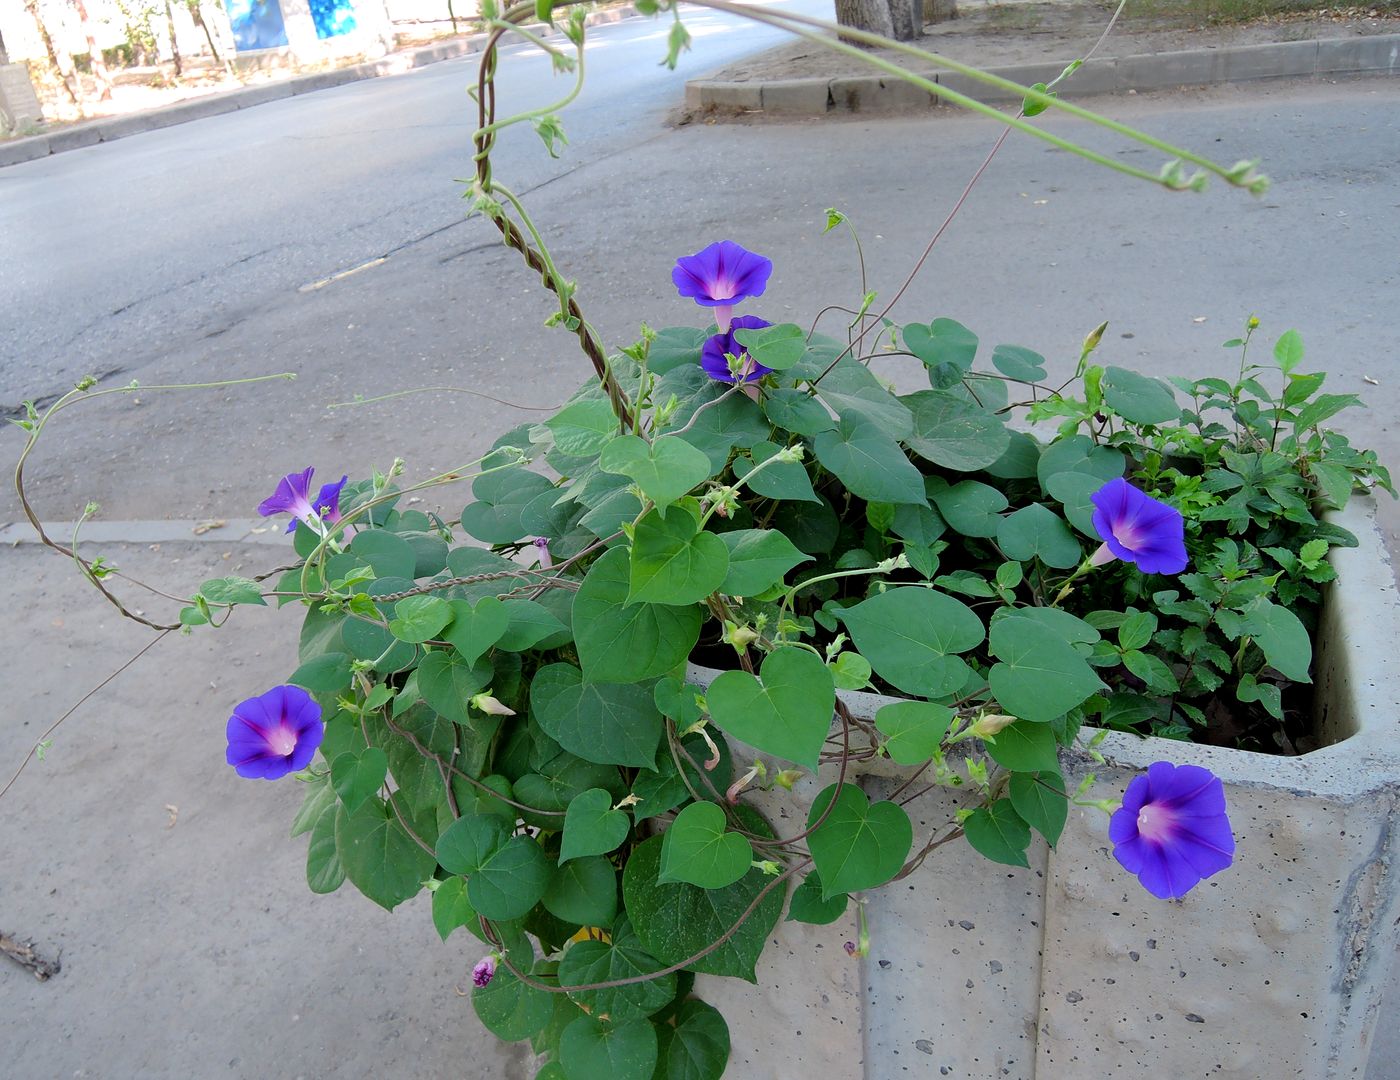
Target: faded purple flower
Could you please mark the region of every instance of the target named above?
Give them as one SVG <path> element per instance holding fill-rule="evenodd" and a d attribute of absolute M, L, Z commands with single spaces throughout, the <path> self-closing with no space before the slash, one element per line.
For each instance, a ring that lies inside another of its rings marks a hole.
<path fill-rule="evenodd" d="M 1090 558 L 1093 565 L 1101 565 L 1116 558 L 1135 563 L 1144 573 L 1177 574 L 1184 570 L 1188 564 L 1182 515 L 1173 507 L 1146 494 L 1120 477 L 1109 481 L 1090 496 L 1095 508 L 1092 515 L 1093 526 L 1104 543 Z"/>
<path fill-rule="evenodd" d="M 711 378 L 728 383 L 738 382 L 730 372 L 726 354 L 733 354 L 749 366 L 749 372 L 740 380 L 746 383 L 755 382 L 772 370 L 751 360 L 743 346 L 732 337 L 736 329 L 760 329 L 772 325 L 764 319 L 754 316 L 741 316 L 733 319 L 729 330 L 712 336 L 705 341 L 701 353 L 701 366 Z"/>
<path fill-rule="evenodd" d="M 310 498 L 310 486 L 314 468 L 308 467 L 304 472 L 289 474 L 281 479 L 273 495 L 259 504 L 258 513 L 266 518 L 279 513 L 289 513 L 294 517 L 285 531 L 292 532 L 298 520 L 317 530 L 321 529 L 322 511 L 325 511 L 325 519 L 333 524 L 339 521 L 339 496 L 349 476 L 342 477 L 338 483 L 323 485 L 314 502 Z"/>
<path fill-rule="evenodd" d="M 486 987 L 491 982 L 496 970 L 496 961 L 494 955 L 486 955 L 474 966 L 472 974 L 474 985 L 479 988 Z"/>
<path fill-rule="evenodd" d="M 1125 792 L 1122 807 L 1112 814 L 1108 836 L 1114 844 L 1114 856 L 1153 895 L 1163 899 L 1180 898 L 1201 880 L 1231 866 L 1235 849 L 1221 780 L 1199 765 L 1175 765 L 1166 761 L 1151 763 L 1146 774 L 1135 778 Z"/>
<path fill-rule="evenodd" d="M 844 944 L 843 947 L 848 956 L 855 957 L 857 950 L 856 942 L 847 940 Z"/>
<path fill-rule="evenodd" d="M 679 258 L 672 272 L 672 278 L 681 296 L 692 298 L 700 305 L 714 308 L 716 321 L 721 332 L 728 329 L 733 306 L 744 299 L 762 295 L 773 268 L 771 260 L 748 251 L 736 242 L 726 240 L 712 244 L 694 255 Z"/>
<path fill-rule="evenodd" d="M 238 704 L 229 720 L 226 731 L 228 743 L 226 758 L 240 776 L 273 780 L 308 767 L 325 734 L 321 708 L 304 689 L 284 684 Z"/>
<path fill-rule="evenodd" d="M 552 558 L 549 549 L 549 539 L 545 537 L 538 537 L 533 540 L 533 544 L 537 549 L 541 569 L 550 569 L 552 566 Z"/>

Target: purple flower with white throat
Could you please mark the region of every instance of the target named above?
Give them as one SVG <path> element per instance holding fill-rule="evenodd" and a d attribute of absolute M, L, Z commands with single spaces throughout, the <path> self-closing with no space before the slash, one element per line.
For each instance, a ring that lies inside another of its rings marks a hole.
<path fill-rule="evenodd" d="M 310 486 L 314 468 L 309 467 L 302 472 L 289 474 L 280 480 L 273 495 L 259 505 L 258 512 L 261 516 L 269 517 L 279 513 L 290 513 L 293 518 L 285 531 L 292 532 L 298 520 L 319 533 L 323 529 L 322 516 L 333 524 L 340 520 L 339 501 L 341 491 L 349 477 L 344 475 L 337 483 L 323 485 L 314 501 L 310 497 Z"/>
<path fill-rule="evenodd" d="M 1232 865 L 1235 848 L 1221 780 L 1202 766 L 1178 765 L 1163 761 L 1151 764 L 1146 774 L 1135 778 L 1125 792 L 1123 804 L 1110 818 L 1109 837 L 1114 844 L 1114 856 L 1152 895 L 1164 899 L 1179 899 L 1200 881 Z"/>
<path fill-rule="evenodd" d="M 681 296 L 692 298 L 700 305 L 715 308 L 714 314 L 720 332 L 729 329 L 733 307 L 745 298 L 762 296 L 773 268 L 771 260 L 750 252 L 735 242 L 724 240 L 710 245 L 694 255 L 679 258 L 672 272 L 673 281 Z"/>
<path fill-rule="evenodd" d="M 473 983 L 476 987 L 481 988 L 488 986 L 494 976 L 496 969 L 496 958 L 492 955 L 487 955 L 477 962 L 472 971 Z"/>
<path fill-rule="evenodd" d="M 712 379 L 728 383 L 742 382 L 747 383 L 756 382 L 772 370 L 752 360 L 743 345 L 734 339 L 734 331 L 744 329 L 761 329 L 772 325 L 764 319 L 754 316 L 741 316 L 733 319 L 729 330 L 710 336 L 701 348 L 701 366 Z M 735 379 L 725 354 L 737 356 L 746 371 L 741 379 Z"/>
<path fill-rule="evenodd" d="M 1144 573 L 1178 574 L 1188 565 L 1182 514 L 1173 507 L 1144 493 L 1122 478 L 1114 478 L 1089 496 L 1095 507 L 1091 522 L 1104 543 L 1090 558 L 1092 565 L 1101 565 L 1116 558 L 1135 563 Z"/>
<path fill-rule="evenodd" d="M 228 722 L 226 732 L 228 744 L 226 758 L 240 776 L 273 780 L 303 769 L 309 765 L 325 734 L 321 708 L 304 689 L 291 685 L 282 685 L 239 703 Z"/>

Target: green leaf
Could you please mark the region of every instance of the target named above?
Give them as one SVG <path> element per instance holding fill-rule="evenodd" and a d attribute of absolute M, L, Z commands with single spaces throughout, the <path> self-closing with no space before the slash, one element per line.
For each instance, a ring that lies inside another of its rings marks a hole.
<path fill-rule="evenodd" d="M 1032 503 L 1000 519 L 997 536 L 998 544 L 1007 557 L 1021 562 L 1036 558 L 1048 566 L 1063 569 L 1077 566 L 1083 555 L 1082 548 L 1062 518 L 1043 504 Z"/>
<path fill-rule="evenodd" d="M 669 327 L 659 330 L 648 351 L 647 358 L 649 369 L 658 376 L 680 367 L 698 366 L 703 345 L 711 334 L 706 329 L 691 327 Z"/>
<path fill-rule="evenodd" d="M 699 530 L 695 519 L 690 513 L 678 513 L 664 519 L 654 510 L 636 524 L 631 555 L 630 587 L 627 604 L 639 602 L 681 606 L 697 603 L 720 588 L 728 571 L 728 549 L 717 534 Z"/>
<path fill-rule="evenodd" d="M 630 829 L 630 822 L 622 811 L 612 809 L 612 796 L 607 790 L 595 788 L 580 793 L 570 801 L 565 817 L 559 861 L 561 865 L 571 860 L 586 856 L 602 855 L 614 850 L 624 842 Z"/>
<path fill-rule="evenodd" d="M 556 871 L 542 902 L 546 910 L 567 922 L 583 926 L 604 927 L 611 926 L 617 911 L 617 872 L 609 860 L 599 855 L 573 859 Z"/>
<path fill-rule="evenodd" d="M 786 647 L 776 649 L 763 660 L 759 678 L 741 670 L 722 672 L 709 687 L 707 701 L 714 723 L 727 734 L 765 752 L 814 769 L 831 724 L 835 701 L 834 681 L 822 659 L 803 649 Z"/>
<path fill-rule="evenodd" d="M 438 597 L 420 595 L 406 598 L 395 603 L 395 618 L 389 623 L 389 630 L 398 639 L 412 643 L 421 643 L 433 639 L 453 619 L 453 611 L 448 602 Z"/>
<path fill-rule="evenodd" d="M 571 639 L 569 628 L 551 611 L 539 602 L 525 599 L 510 599 L 503 602 L 508 618 L 507 630 L 495 643 L 495 647 L 507 652 L 524 652 L 538 647 L 542 650 L 558 647 Z"/>
<path fill-rule="evenodd" d="M 787 921 L 794 921 L 815 925 L 829 925 L 841 917 L 848 907 L 849 895 L 842 892 L 825 900 L 819 873 L 814 870 L 809 872 L 793 892 L 789 905 Z"/>
<path fill-rule="evenodd" d="M 1046 378 L 1043 356 L 1029 349 L 1019 346 L 1002 344 L 995 347 L 992 356 L 992 363 L 1001 373 L 1011 379 L 1032 383 Z"/>
<path fill-rule="evenodd" d="M 230 576 L 207 580 L 200 585 L 199 591 L 210 604 L 248 604 L 266 606 L 266 602 L 261 594 L 261 586 L 256 582 L 246 578 L 234 576 Z"/>
<path fill-rule="evenodd" d="M 663 1024 L 657 1026 L 659 1042 L 658 1073 L 652 1078 L 661 1077 L 665 1080 L 720 1080 L 728 1061 L 731 1047 L 728 1027 L 720 1013 L 710 1005 L 692 998 L 682 1003 L 675 1014 L 674 1026 Z"/>
<path fill-rule="evenodd" d="M 663 838 L 657 835 L 635 847 L 623 872 L 624 905 L 645 948 L 665 965 L 686 960 L 730 931 L 765 887 L 775 880 L 752 868 L 742 880 L 722 890 L 706 890 L 684 883 L 665 883 L 658 881 Z M 776 887 L 769 890 L 757 906 L 721 946 L 690 965 L 692 971 L 756 981 L 755 965 L 784 908 L 783 889 Z M 749 831 L 772 836 L 757 814 L 750 814 L 753 824 L 745 823 Z"/>
<path fill-rule="evenodd" d="M 569 456 L 586 457 L 599 453 L 619 431 L 619 422 L 608 401 L 600 399 L 577 401 L 566 407 L 544 423 L 554 436 L 555 448 Z"/>
<path fill-rule="evenodd" d="M 814 453 L 820 463 L 839 478 L 852 494 L 869 501 L 918 504 L 926 502 L 922 476 L 896 440 L 875 424 L 843 417 L 835 430 L 822 432 L 814 439 Z"/>
<path fill-rule="evenodd" d="M 1259 646 L 1270 666 L 1294 682 L 1310 682 L 1310 669 L 1312 657 L 1311 641 L 1305 628 L 1293 611 L 1260 597 L 1249 609 L 1246 623 L 1247 631 Z"/>
<path fill-rule="evenodd" d="M 467 880 L 467 894 L 469 902 L 478 913 L 492 920 L 509 921 L 523 917 L 540 901 L 549 886 L 553 873 L 550 861 L 533 836 L 518 835 L 511 838 L 491 855 Z"/>
<path fill-rule="evenodd" d="M 1009 799 L 1001 798 L 987 807 L 979 807 L 964 823 L 965 834 L 971 846 L 989 860 L 1013 866 L 1029 867 L 1025 851 L 1030 842 L 1030 830 L 1026 823 L 1020 818 Z"/>
<path fill-rule="evenodd" d="M 978 337 L 959 322 L 945 318 L 937 318 L 930 325 L 914 324 L 904 327 L 901 332 L 906 348 L 916 356 L 928 367 L 930 383 L 937 390 L 956 384 L 969 369 L 974 361 L 978 345 Z"/>
<path fill-rule="evenodd" d="M 836 422 L 818 400 L 806 391 L 789 388 L 770 391 L 763 399 L 762 406 L 765 415 L 775 426 L 801 436 L 810 437 L 835 427 Z"/>
<path fill-rule="evenodd" d="M 748 456 L 741 456 L 735 459 L 733 466 L 736 477 L 746 479 L 749 489 L 756 494 L 777 500 L 820 502 L 813 490 L 806 469 L 798 462 L 771 462 L 755 473 L 756 464 L 767 461 L 783 449 L 773 442 L 761 441 L 755 443 Z"/>
<path fill-rule="evenodd" d="M 1063 472 L 1050 477 L 1046 486 L 1047 493 L 1061 504 L 1065 516 L 1080 533 L 1095 540 L 1102 540 L 1093 524 L 1093 515 L 1095 508 L 1090 496 L 1101 488 L 1105 482 L 1098 477 L 1088 474 L 1072 472 Z"/>
<path fill-rule="evenodd" d="M 1066 823 L 1069 805 L 1062 778 L 1057 771 L 1044 771 L 1032 774 L 1016 772 L 1012 774 L 1009 787 L 1009 795 L 1013 807 L 1022 820 L 1040 833 L 1052 848 L 1056 845 Z"/>
<path fill-rule="evenodd" d="M 710 476 L 710 460 L 706 455 L 682 439 L 666 435 L 649 444 L 638 436 L 629 434 L 618 437 L 607 444 L 600 457 L 599 465 L 606 472 L 625 475 L 634 481 L 649 498 L 661 508 L 669 506 Z"/>
<path fill-rule="evenodd" d="M 434 710 L 458 724 L 470 725 L 473 721 L 468 708 L 469 699 L 489 686 L 493 672 L 492 665 L 484 660 L 471 665 L 454 652 L 433 650 L 424 657 L 417 670 L 418 686 L 423 698 Z"/>
<path fill-rule="evenodd" d="M 1058 771 L 1058 748 L 1051 725 L 1034 723 L 1029 721 L 1020 721 L 1007 727 L 997 734 L 994 740 L 984 740 L 988 753 L 997 763 L 1014 772 Z"/>
<path fill-rule="evenodd" d="M 578 941 L 565 952 L 559 968 L 559 985 L 564 988 L 652 974 L 664 966 L 645 949 L 629 922 L 624 918 L 619 921 L 611 943 L 593 940 Z M 644 1018 L 657 1012 L 670 1003 L 676 992 L 676 975 L 668 974 L 652 980 L 599 990 L 576 990 L 568 995 L 591 1016 L 613 1025 Z"/>
<path fill-rule="evenodd" d="M 708 889 L 723 888 L 737 881 L 747 873 L 753 860 L 751 843 L 739 833 L 727 831 L 724 810 L 713 802 L 695 802 L 681 811 L 664 834 L 661 869 L 658 880 L 664 882 L 682 881 Z"/>
<path fill-rule="evenodd" d="M 548 1023 L 554 1012 L 553 995 L 546 991 L 538 990 L 523 983 L 502 963 L 487 986 L 474 988 L 472 994 L 473 1009 L 484 1027 L 498 1038 L 510 1042 L 528 1039 L 539 1033 Z"/>
<path fill-rule="evenodd" d="M 728 571 L 719 591 L 731 596 L 747 597 L 758 595 L 774 585 L 782 582 L 787 572 L 802 562 L 811 561 L 812 557 L 800 552 L 780 530 L 733 530 L 719 535 L 728 552 Z"/>
<path fill-rule="evenodd" d="M 561 1038 L 559 1059 L 568 1080 L 651 1080 L 658 1056 L 657 1038 L 654 1026 L 647 1020 L 635 1020 L 616 1025 L 604 1025 L 587 1015 L 576 1018 L 564 1031 Z"/>
<path fill-rule="evenodd" d="M 1345 409 L 1363 404 L 1358 396 L 1351 394 L 1322 394 L 1312 401 L 1299 411 L 1294 421 L 1296 429 L 1300 432 L 1319 424 Z"/>
<path fill-rule="evenodd" d="M 880 708 L 875 717 L 876 728 L 887 737 L 882 745 L 893 761 L 903 765 L 917 765 L 930 760 L 946 733 L 953 715 L 951 708 L 936 703 L 917 701 L 903 701 L 886 705 Z"/>
<path fill-rule="evenodd" d="M 1037 116 L 1049 108 L 1049 104 L 1041 100 L 1034 100 L 1028 95 L 1023 99 L 1022 112 L 1026 118 Z M 1043 94 L 1047 93 L 1048 89 L 1047 84 L 1040 81 L 1031 85 L 1030 89 L 1037 91 Z M 1050 92 L 1048 96 L 1055 97 L 1056 93 Z M 537 2 L 543 2 L 543 0 L 537 0 Z"/>
<path fill-rule="evenodd" d="M 433 873 L 436 863 L 433 855 L 419 847 L 385 805 L 376 800 L 370 800 L 352 814 L 342 806 L 337 811 L 335 830 L 336 848 L 347 877 L 369 899 L 389 911 L 420 892 L 423 881 Z"/>
<path fill-rule="evenodd" d="M 340 753 L 331 763 L 330 773 L 332 786 L 348 812 L 352 813 L 369 798 L 376 794 L 384 783 L 389 768 L 385 752 L 377 747 L 367 747 L 358 755 L 352 752 Z"/>
<path fill-rule="evenodd" d="M 1304 346 L 1301 336 L 1296 329 L 1290 329 L 1280 336 L 1274 347 L 1273 354 L 1283 373 L 1287 375 L 1304 359 Z"/>
<path fill-rule="evenodd" d="M 450 873 L 468 876 L 475 874 L 510 839 L 512 823 L 506 823 L 496 814 L 461 816 L 441 832 L 437 842 L 435 856 L 438 863 Z"/>
<path fill-rule="evenodd" d="M 321 655 L 299 666 L 287 681 L 314 693 L 339 693 L 349 688 L 352 676 L 352 658 L 344 652 L 329 652 Z"/>
<path fill-rule="evenodd" d="M 501 639 L 510 625 L 511 612 L 501 600 L 491 595 L 480 599 L 474 604 L 466 600 L 454 600 L 450 602 L 451 623 L 443 637 L 454 649 L 464 664 L 473 665 Z"/>
<path fill-rule="evenodd" d="M 441 939 L 445 942 L 455 929 L 465 926 L 472 932 L 478 915 L 467 900 L 465 879 L 459 876 L 452 876 L 440 882 L 432 897 L 432 919 Z"/>
<path fill-rule="evenodd" d="M 527 537 L 530 531 L 522 521 L 523 509 L 536 498 L 554 489 L 548 478 L 519 466 L 477 476 L 472 489 L 475 501 L 464 508 L 460 516 L 462 528 L 470 535 L 488 544 L 511 543 Z M 356 538 L 357 543 L 362 537 L 377 533 L 361 533 Z M 452 564 L 449 554 L 449 565 L 455 573 L 460 573 Z"/>
<path fill-rule="evenodd" d="M 1003 479 L 1021 479 L 1035 476 L 1041 451 L 1040 443 L 1032 436 L 1023 432 L 1011 431 L 1007 450 L 999 460 L 986 467 L 985 471 L 995 477 Z"/>
<path fill-rule="evenodd" d="M 1105 402 L 1124 419 L 1137 424 L 1160 424 L 1180 419 L 1181 411 L 1170 385 L 1159 379 L 1151 378 L 1123 368 L 1108 366 L 1100 383 Z"/>
<path fill-rule="evenodd" d="M 733 337 L 745 348 L 753 362 L 776 371 L 786 370 L 797 363 L 807 351 L 806 332 L 796 324 L 776 324 L 761 328 L 741 328 L 734 331 Z"/>
<path fill-rule="evenodd" d="M 663 726 L 650 686 L 585 682 L 579 669 L 568 663 L 554 663 L 539 670 L 530 683 L 531 714 L 542 730 L 572 754 L 595 763 L 653 768 Z"/>
<path fill-rule="evenodd" d="M 693 606 L 679 607 L 641 603 L 627 604 L 631 563 L 626 549 L 613 549 L 594 562 L 573 601 L 572 623 L 581 666 L 590 682 L 635 683 L 664 674 L 685 661 L 698 639 L 702 618 L 701 610 Z"/>
<path fill-rule="evenodd" d="M 334 790 L 330 785 L 328 776 L 322 774 L 318 779 L 308 782 L 302 805 L 294 819 L 290 833 L 292 838 L 312 830 L 323 814 L 330 810 L 333 818 L 333 809 L 337 801 Z"/>
<path fill-rule="evenodd" d="M 1009 505 L 1006 496 L 996 488 L 976 481 L 964 480 L 955 485 L 930 492 L 940 514 L 953 530 L 965 536 L 982 537 L 993 537 L 997 535 L 1000 523 L 1000 515 Z"/>
<path fill-rule="evenodd" d="M 669 811 L 689 798 L 689 790 L 670 754 L 662 753 L 655 772 L 640 771 L 633 783 L 632 792 L 640 801 L 632 810 L 635 821 L 641 821 Z M 721 739 L 716 742 L 720 760 L 713 770 L 705 772 L 702 767 L 712 753 L 698 733 L 685 738 L 680 743 L 688 753 L 680 759 L 691 787 L 700 792 L 709 791 L 709 784 L 713 784 L 716 792 L 723 792 L 731 780 L 731 761 L 728 741 Z"/>
<path fill-rule="evenodd" d="M 992 667 L 988 678 L 990 689 L 1003 710 L 1020 718 L 1037 722 L 1047 722 L 1062 715 L 1105 686 L 1084 659 L 1061 635 L 1039 622 L 1019 616 L 998 619 L 991 627 L 989 646 L 991 653 L 1001 661 Z"/>
<path fill-rule="evenodd" d="M 859 651 L 882 677 L 906 693 L 932 698 L 943 696 L 961 687 L 967 678 L 967 664 L 955 655 L 976 647 L 984 639 L 983 621 L 965 604 L 941 592 L 917 587 L 896 587 L 876 595 L 839 613 Z"/>
<path fill-rule="evenodd" d="M 1126 459 L 1122 452 L 1111 447 L 1097 445 L 1085 435 L 1076 435 L 1054 441 L 1043 449 L 1037 462 L 1036 474 L 1043 491 L 1049 492 L 1049 479 L 1060 473 L 1081 473 L 1098 477 L 1101 483 L 1121 476 L 1126 466 Z"/>
<path fill-rule="evenodd" d="M 1156 615 L 1150 612 L 1131 612 L 1118 629 L 1118 644 L 1123 650 L 1141 649 L 1151 642 L 1157 628 L 1158 621 Z"/>
<path fill-rule="evenodd" d="M 416 556 L 412 547 L 408 542 L 395 534 L 382 529 L 371 529 L 356 534 L 350 544 L 349 551 L 362 564 L 368 564 L 379 578 L 392 577 L 413 580 L 416 563 Z"/>
<path fill-rule="evenodd" d="M 873 669 L 867 660 L 858 653 L 850 651 L 843 651 L 829 665 L 836 687 L 840 690 L 861 690 L 869 686 Z"/>
<path fill-rule="evenodd" d="M 832 785 L 818 795 L 809 813 L 808 829 L 816 828 L 806 839 L 822 883 L 823 899 L 884 884 L 899 872 L 912 846 L 912 825 L 906 812 L 893 801 L 880 801 L 871 806 L 865 792 L 851 784 Z M 834 797 L 835 802 L 828 815 L 825 811 Z"/>
<path fill-rule="evenodd" d="M 1001 418 L 952 394 L 929 389 L 900 398 L 910 408 L 914 419 L 914 432 L 905 439 L 910 448 L 929 461 L 953 471 L 968 472 L 984 468 L 1000 459 L 1010 443 L 1010 434 Z"/>
<path fill-rule="evenodd" d="M 312 829 L 307 854 L 306 873 L 310 890 L 317 894 L 328 894 L 336 891 L 345 880 L 346 874 L 337 851 L 335 834 L 336 828 L 336 814 L 333 809 L 322 813 Z"/>
<path fill-rule="evenodd" d="M 844 357 L 816 385 L 817 391 L 842 420 L 852 425 L 862 422 L 876 427 L 890 439 L 902 439 L 913 431 L 913 420 L 908 408 L 891 393 L 866 366 L 849 357 Z"/>

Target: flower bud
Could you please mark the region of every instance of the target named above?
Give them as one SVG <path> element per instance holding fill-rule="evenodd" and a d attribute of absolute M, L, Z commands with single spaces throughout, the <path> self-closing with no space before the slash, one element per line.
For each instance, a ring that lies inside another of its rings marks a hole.
<path fill-rule="evenodd" d="M 1016 721 L 1016 717 L 995 713 L 982 713 L 970 727 L 969 734 L 979 738 L 993 737 Z"/>
<path fill-rule="evenodd" d="M 775 783 L 789 791 L 793 790 L 795 782 L 801 778 L 803 774 L 801 770 L 793 769 L 780 771 L 775 775 Z"/>
<path fill-rule="evenodd" d="M 470 705 L 479 711 L 489 715 L 502 716 L 512 716 L 517 715 L 514 711 L 492 696 L 489 689 L 471 698 Z"/>
<path fill-rule="evenodd" d="M 491 982 L 496 970 L 496 959 L 494 955 L 486 955 L 474 966 L 472 974 L 474 987 L 484 988 Z"/>

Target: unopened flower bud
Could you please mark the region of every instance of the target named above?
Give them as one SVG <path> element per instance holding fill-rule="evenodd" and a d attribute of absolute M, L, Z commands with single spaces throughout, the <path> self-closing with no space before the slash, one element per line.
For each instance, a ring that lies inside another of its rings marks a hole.
<path fill-rule="evenodd" d="M 776 775 L 775 780 L 776 784 L 791 792 L 795 782 L 801 778 L 803 774 L 801 770 L 792 769 L 779 771 Z"/>
<path fill-rule="evenodd" d="M 497 699 L 488 690 L 474 696 L 470 700 L 471 706 L 484 713 L 497 716 L 513 716 L 517 713 Z"/>
<path fill-rule="evenodd" d="M 474 966 L 472 974 L 474 987 L 482 988 L 488 986 L 496 972 L 496 959 L 494 955 L 486 955 Z"/>
<path fill-rule="evenodd" d="M 749 645 L 758 639 L 758 632 L 747 626 L 741 626 L 725 621 L 723 640 L 734 647 L 739 653 L 743 654 Z"/>
<path fill-rule="evenodd" d="M 749 770 L 731 784 L 726 793 L 726 800 L 732 805 L 737 803 L 740 793 L 752 783 L 759 771 L 756 766 Z"/>
<path fill-rule="evenodd" d="M 629 794 L 617 803 L 612 810 L 621 810 L 636 805 L 643 800 L 634 794 Z"/>
<path fill-rule="evenodd" d="M 993 737 L 1016 721 L 1016 717 L 995 713 L 982 713 L 970 727 L 969 734 L 979 738 Z"/>
<path fill-rule="evenodd" d="M 1107 320 L 1096 328 L 1085 338 L 1082 351 L 1086 355 L 1098 347 L 1108 326 Z"/>
<path fill-rule="evenodd" d="M 537 549 L 541 569 L 550 569 L 553 565 L 551 556 L 549 550 L 549 539 L 544 537 L 538 537 L 534 539 L 533 544 Z"/>

